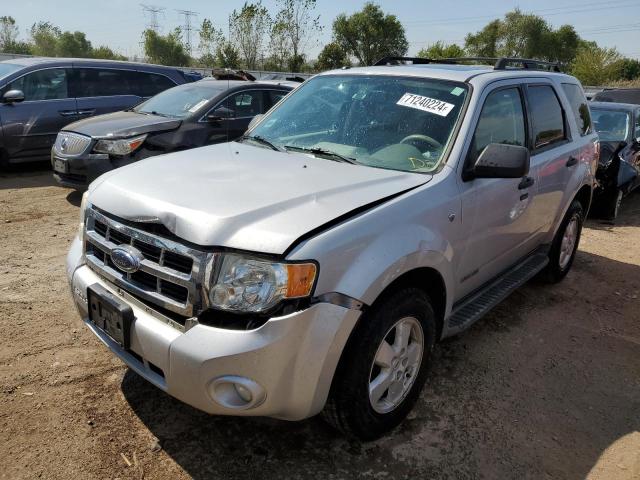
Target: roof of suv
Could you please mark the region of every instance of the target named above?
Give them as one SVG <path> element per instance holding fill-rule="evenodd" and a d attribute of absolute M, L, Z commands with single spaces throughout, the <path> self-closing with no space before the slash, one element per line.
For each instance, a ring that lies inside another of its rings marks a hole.
<path fill-rule="evenodd" d="M 539 76 L 560 77 L 567 79 L 574 78 L 566 74 L 542 70 L 509 68 L 498 71 L 489 65 L 461 65 L 432 63 L 434 64 L 402 65 L 394 65 L 362 67 L 328 71 L 321 74 L 356 74 L 379 75 L 408 76 L 441 79 L 462 82 L 466 82 L 474 77 L 481 76 L 493 80 L 503 78 L 526 77 Z"/>
<path fill-rule="evenodd" d="M 161 69 L 182 70 L 181 68 L 171 67 L 162 65 L 125 61 L 94 58 L 77 58 L 55 57 L 18 57 L 0 61 L 0 63 L 5 63 L 27 67 L 35 65 L 51 63 L 70 62 L 79 64 L 84 63 L 95 63 L 132 66 L 141 67 L 149 67 Z"/>

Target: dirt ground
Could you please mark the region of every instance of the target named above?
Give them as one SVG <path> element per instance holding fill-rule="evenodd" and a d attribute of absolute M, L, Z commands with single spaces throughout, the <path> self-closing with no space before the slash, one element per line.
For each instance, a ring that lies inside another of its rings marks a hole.
<path fill-rule="evenodd" d="M 28 169 L 0 175 L 0 479 L 175 479 L 349 478 L 502 479 L 640 479 L 640 193 L 626 200 L 616 226 L 588 221 L 572 273 L 559 285 L 528 284 L 464 334 L 438 345 L 431 377 L 411 417 L 394 433 L 374 443 L 349 443 L 317 418 L 295 424 L 273 420 L 212 417 L 177 402 L 126 369 L 80 323 L 70 298 L 64 272 L 64 255 L 77 228 L 79 195 L 55 185 L 48 171 Z"/>

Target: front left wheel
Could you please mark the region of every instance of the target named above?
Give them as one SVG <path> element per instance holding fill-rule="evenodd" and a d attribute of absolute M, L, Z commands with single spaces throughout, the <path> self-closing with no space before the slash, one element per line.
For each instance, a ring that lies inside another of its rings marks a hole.
<path fill-rule="evenodd" d="M 428 296 L 421 290 L 414 288 L 402 288 L 383 298 L 366 313 L 353 333 L 340 362 L 323 415 L 328 422 L 346 435 L 364 440 L 373 440 L 397 426 L 406 417 L 418 398 L 426 379 L 430 356 L 435 342 L 436 332 L 435 316 Z"/>

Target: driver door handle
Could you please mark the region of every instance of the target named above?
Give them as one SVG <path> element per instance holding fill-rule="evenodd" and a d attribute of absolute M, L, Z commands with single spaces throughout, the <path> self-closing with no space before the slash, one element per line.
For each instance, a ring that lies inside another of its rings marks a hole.
<path fill-rule="evenodd" d="M 569 157 L 569 158 L 566 163 L 566 167 L 571 167 L 577 164 L 578 162 L 578 160 L 574 157 Z"/>
<path fill-rule="evenodd" d="M 69 116 L 76 115 L 78 112 L 75 110 L 60 110 L 59 113 L 62 116 Z"/>
<path fill-rule="evenodd" d="M 92 115 L 95 113 L 95 109 L 82 109 L 78 111 L 79 116 L 80 115 Z"/>
<path fill-rule="evenodd" d="M 521 190 L 531 187 L 535 182 L 535 181 L 532 177 L 526 176 L 525 176 L 518 185 L 518 189 Z"/>

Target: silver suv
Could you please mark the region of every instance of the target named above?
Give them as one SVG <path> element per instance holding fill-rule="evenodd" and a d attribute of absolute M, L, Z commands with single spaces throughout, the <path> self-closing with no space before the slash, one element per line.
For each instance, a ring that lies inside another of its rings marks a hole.
<path fill-rule="evenodd" d="M 536 275 L 557 283 L 570 269 L 591 200 L 598 146 L 579 81 L 537 62 L 507 59 L 488 66 L 388 59 L 379 66 L 326 72 L 307 81 L 252 126 L 241 140 L 152 158 L 105 174 L 92 183 L 82 202 L 79 230 L 68 255 L 67 272 L 79 313 L 92 332 L 133 370 L 164 391 L 197 408 L 213 414 L 261 416 L 298 421 L 321 412 L 341 431 L 365 440 L 378 437 L 401 422 L 416 401 L 425 382 L 434 344 L 467 328 L 518 287 Z"/>

